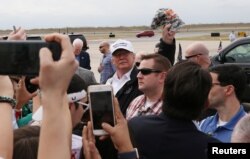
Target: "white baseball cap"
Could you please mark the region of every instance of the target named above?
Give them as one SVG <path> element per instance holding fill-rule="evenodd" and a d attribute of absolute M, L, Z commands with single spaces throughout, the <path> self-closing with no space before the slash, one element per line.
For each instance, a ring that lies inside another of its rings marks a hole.
<path fill-rule="evenodd" d="M 111 45 L 111 52 L 113 56 L 114 52 L 118 50 L 119 49 L 123 49 L 128 51 L 134 53 L 134 50 L 131 42 L 126 40 L 118 39 L 120 40 L 118 40 Z"/>

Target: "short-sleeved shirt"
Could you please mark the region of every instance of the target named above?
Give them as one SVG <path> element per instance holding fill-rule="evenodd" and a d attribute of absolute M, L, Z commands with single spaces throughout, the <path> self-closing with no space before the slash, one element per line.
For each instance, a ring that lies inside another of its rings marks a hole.
<path fill-rule="evenodd" d="M 127 107 L 126 119 L 129 120 L 134 117 L 136 116 L 145 115 L 151 115 L 153 114 L 157 115 L 161 113 L 162 111 L 162 100 L 160 99 L 155 102 L 150 104 L 146 106 L 146 97 L 145 95 L 141 95 L 137 97 L 130 103 L 130 104 L 128 108 Z"/>
<path fill-rule="evenodd" d="M 231 135 L 235 126 L 240 119 L 245 115 L 246 115 L 246 111 L 245 113 L 243 106 L 241 105 L 239 110 L 231 119 L 231 120 L 224 125 L 222 126 L 218 126 L 219 117 L 217 112 L 214 116 L 211 116 L 203 120 L 200 125 L 200 130 L 205 133 L 210 135 L 215 138 L 223 142 L 230 142 L 231 140 Z"/>
<path fill-rule="evenodd" d="M 112 63 L 111 58 L 112 60 L 112 56 L 111 53 L 107 53 L 109 54 L 103 55 L 103 56 L 101 64 L 103 69 L 100 74 L 100 82 L 101 84 L 105 84 L 108 79 L 113 75 L 116 70 L 113 64 Z"/>

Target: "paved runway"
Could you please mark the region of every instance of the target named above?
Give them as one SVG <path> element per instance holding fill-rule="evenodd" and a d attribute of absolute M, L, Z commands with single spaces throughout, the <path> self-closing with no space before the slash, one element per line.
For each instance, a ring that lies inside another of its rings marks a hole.
<path fill-rule="evenodd" d="M 90 49 L 86 51 L 88 51 L 90 55 L 92 71 L 93 71 L 98 82 L 99 82 L 100 76 L 97 70 L 98 67 L 101 59 L 102 55 L 99 51 L 99 43 L 104 40 L 108 40 L 111 43 L 118 39 L 101 39 L 99 40 L 92 40 L 88 41 L 88 44 Z M 128 38 L 125 39 L 131 41 L 134 47 L 135 51 L 135 52 L 144 51 L 145 51 L 149 53 L 153 53 L 154 51 L 155 44 L 159 42 L 160 36 L 153 36 L 155 37 L 147 38 L 138 38 L 134 37 Z M 208 48 L 210 52 L 210 56 L 211 56 L 217 53 L 217 50 L 219 45 L 219 41 L 203 41 Z M 183 53 L 185 52 L 186 47 L 194 41 L 178 41 L 177 39 L 176 44 L 176 56 L 178 52 L 178 47 L 179 43 L 181 44 Z M 222 46 L 224 47 L 226 46 L 231 42 L 227 41 L 223 41 Z M 192 34 L 188 35 L 189 34 L 181 35 L 177 35 L 179 34 L 175 35 L 178 37 L 185 36 L 189 36 Z M 207 33 L 202 33 L 205 34 Z"/>

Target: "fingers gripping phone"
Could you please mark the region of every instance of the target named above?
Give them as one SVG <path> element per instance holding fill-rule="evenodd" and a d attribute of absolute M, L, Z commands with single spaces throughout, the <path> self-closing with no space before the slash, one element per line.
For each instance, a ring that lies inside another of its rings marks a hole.
<path fill-rule="evenodd" d="M 99 136 L 108 134 L 102 128 L 101 124 L 104 122 L 108 123 L 112 126 L 114 126 L 115 122 L 114 112 L 113 101 L 113 97 L 112 86 L 108 85 L 92 85 L 88 87 L 88 93 L 90 105 L 90 113 L 92 124 L 93 131 L 94 135 Z"/>
<path fill-rule="evenodd" d="M 46 47 L 50 49 L 54 60 L 58 60 L 60 59 L 61 51 L 61 45 L 55 42 L 46 42 L 42 40 L 24 41 L 19 40 L 17 41 L 7 41 L 3 40 L 1 41 L 0 42 L 0 74 L 7 75 L 38 75 L 39 71 L 40 62 L 39 59 L 39 52 L 42 47 Z"/>

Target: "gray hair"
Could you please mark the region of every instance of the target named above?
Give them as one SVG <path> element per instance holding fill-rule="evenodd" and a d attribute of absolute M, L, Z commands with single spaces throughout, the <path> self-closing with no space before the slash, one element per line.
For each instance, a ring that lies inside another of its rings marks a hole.
<path fill-rule="evenodd" d="M 250 115 L 248 112 L 248 114 L 244 116 L 244 117 L 239 120 L 234 129 L 232 134 L 231 141 L 231 142 L 238 143 L 250 143 Z"/>

